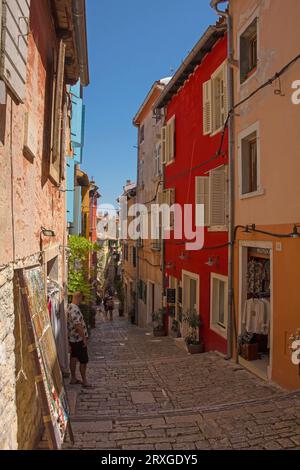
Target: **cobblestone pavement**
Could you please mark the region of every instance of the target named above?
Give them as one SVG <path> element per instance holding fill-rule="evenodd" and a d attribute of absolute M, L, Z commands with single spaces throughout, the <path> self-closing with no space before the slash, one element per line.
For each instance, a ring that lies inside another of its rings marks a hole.
<path fill-rule="evenodd" d="M 171 338 L 153 338 L 152 334 L 129 324 L 123 319 L 116 318 L 112 324 L 98 318 L 97 327 L 92 334 L 89 348 L 90 352 L 89 379 L 93 385 L 93 389 L 81 389 L 76 386 L 68 388 L 70 395 L 77 391 L 76 407 L 72 420 L 77 449 L 117 450 L 130 449 L 139 450 L 250 449 L 300 449 L 300 393 L 288 393 L 257 378 L 232 362 L 225 361 L 222 357 L 214 353 L 191 356 L 177 347 Z M 67 441 L 65 448 L 73 448 Z"/>

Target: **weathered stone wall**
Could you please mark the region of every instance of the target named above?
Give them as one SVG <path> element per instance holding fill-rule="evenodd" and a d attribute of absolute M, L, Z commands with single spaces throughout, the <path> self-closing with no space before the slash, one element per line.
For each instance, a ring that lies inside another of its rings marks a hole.
<path fill-rule="evenodd" d="M 17 415 L 15 399 L 15 359 L 14 352 L 15 348 L 14 329 L 14 303 L 13 280 L 13 269 L 10 267 L 0 272 L 0 419 L 1 423 L 0 430 L 0 449 L 8 450 L 17 448 Z"/>
<path fill-rule="evenodd" d="M 1 423 L 0 432 L 0 449 L 12 450 L 19 449 L 29 450 L 35 446 L 40 436 L 42 428 L 40 405 L 36 389 L 34 377 L 32 358 L 28 351 L 28 337 L 24 314 L 21 308 L 21 301 L 15 276 L 15 269 L 24 268 L 38 264 L 39 256 L 32 256 L 21 262 L 11 265 L 0 272 L 0 419 Z"/>
<path fill-rule="evenodd" d="M 58 249 L 66 244 L 65 195 L 49 178 L 50 138 L 49 118 L 51 114 L 50 85 L 53 79 L 53 51 L 58 45 L 49 1 L 31 0 L 30 26 L 25 103 L 19 104 L 13 95 L 8 91 L 6 106 L 0 110 L 5 116 L 5 127 L 4 138 L 0 145 L 0 231 L 1 235 L 0 252 L 0 431 L 0 449 L 31 449 L 39 434 L 41 425 L 40 412 L 33 376 L 30 355 L 27 351 L 27 339 L 22 322 L 20 327 L 18 311 L 14 304 L 13 271 L 16 267 L 29 266 L 32 255 L 53 247 Z M 27 158 L 23 148 L 26 111 L 30 114 L 37 136 L 37 150 L 34 158 Z M 49 238 L 41 236 L 41 226 L 55 231 L 55 238 Z M 59 280 L 65 281 L 63 262 L 60 267 Z M 24 374 L 19 373 L 23 366 Z M 5 280 L 8 272 L 9 281 Z"/>

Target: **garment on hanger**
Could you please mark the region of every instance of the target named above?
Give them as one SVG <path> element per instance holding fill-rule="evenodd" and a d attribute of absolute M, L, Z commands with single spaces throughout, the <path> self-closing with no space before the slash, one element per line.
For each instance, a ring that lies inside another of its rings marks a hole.
<path fill-rule="evenodd" d="M 263 328 L 264 319 L 265 307 L 264 303 L 256 299 L 250 299 L 246 301 L 243 314 L 242 322 L 248 332 L 260 334 Z"/>
<path fill-rule="evenodd" d="M 246 301 L 243 314 L 242 321 L 245 328 L 248 332 L 265 335 L 269 335 L 270 325 L 270 301 L 267 299 L 259 299 L 251 298 Z"/>
<path fill-rule="evenodd" d="M 47 284 L 47 289 L 48 309 L 51 321 L 51 324 L 56 344 L 57 352 L 60 365 L 63 371 L 66 372 L 68 371 L 68 350 L 67 331 L 66 320 L 64 312 L 64 303 L 61 299 L 61 291 L 62 287 L 55 281 L 48 279 Z"/>
<path fill-rule="evenodd" d="M 263 292 L 267 295 L 270 293 L 270 260 L 263 260 L 251 259 L 248 264 L 248 271 L 247 275 L 248 287 L 248 294 L 253 295 L 257 295 Z"/>

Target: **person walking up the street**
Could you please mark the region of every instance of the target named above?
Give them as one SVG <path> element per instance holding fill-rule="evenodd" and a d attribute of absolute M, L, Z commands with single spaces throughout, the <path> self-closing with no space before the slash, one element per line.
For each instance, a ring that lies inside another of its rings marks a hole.
<path fill-rule="evenodd" d="M 104 305 L 104 310 L 105 320 L 107 320 L 108 316 L 108 304 L 109 296 L 106 292 L 103 303 Z"/>
<path fill-rule="evenodd" d="M 82 295 L 79 291 L 73 294 L 72 302 L 67 309 L 68 336 L 70 348 L 70 362 L 71 380 L 70 384 L 81 384 L 83 387 L 87 388 L 91 387 L 87 381 L 86 375 L 87 365 L 89 361 L 87 344 L 88 340 L 88 334 L 86 325 L 83 316 L 79 307 L 83 299 Z M 82 380 L 77 379 L 76 372 L 76 367 L 78 361 L 80 365 L 80 372 Z"/>
<path fill-rule="evenodd" d="M 107 303 L 108 307 L 109 314 L 109 318 L 112 323 L 113 320 L 114 303 L 113 297 L 111 296 L 110 296 Z"/>

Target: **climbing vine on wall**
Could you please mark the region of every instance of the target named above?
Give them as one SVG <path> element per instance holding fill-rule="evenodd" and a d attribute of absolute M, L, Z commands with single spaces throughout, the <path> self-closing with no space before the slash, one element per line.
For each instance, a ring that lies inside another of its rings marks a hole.
<path fill-rule="evenodd" d="M 91 252 L 98 251 L 98 246 L 92 243 L 84 237 L 76 236 L 70 236 L 69 241 L 70 254 L 69 259 L 69 265 L 68 286 L 69 294 L 80 291 L 85 296 L 85 302 L 91 301 L 92 297 L 92 288 L 89 281 L 89 256 Z"/>

